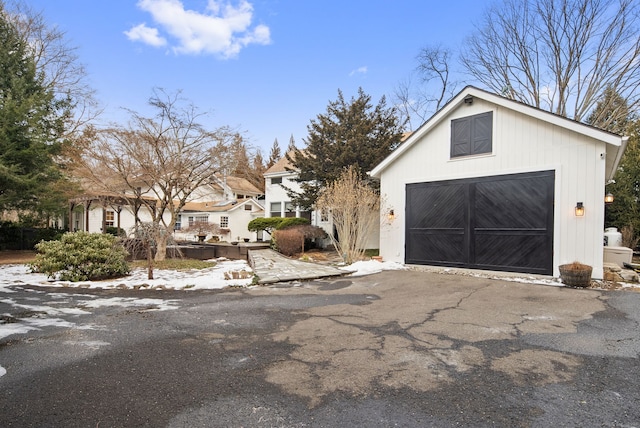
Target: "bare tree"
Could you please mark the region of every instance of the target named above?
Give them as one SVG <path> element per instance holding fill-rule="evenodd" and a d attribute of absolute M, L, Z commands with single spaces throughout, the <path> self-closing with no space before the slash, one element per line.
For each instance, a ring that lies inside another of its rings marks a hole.
<path fill-rule="evenodd" d="M 346 263 L 352 263 L 362 258 L 366 249 L 366 240 L 379 221 L 379 213 L 380 199 L 378 193 L 362 179 L 358 175 L 356 168 L 352 166 L 344 170 L 337 180 L 329 184 L 322 192 L 316 203 L 316 210 L 330 210 L 332 220 L 338 235 L 337 239 L 333 234 L 329 234 L 332 242 L 338 253 L 342 255 Z"/>
<path fill-rule="evenodd" d="M 167 243 L 176 223 L 177 217 L 194 190 L 200 186 L 210 183 L 220 166 L 217 159 L 212 157 L 211 149 L 222 141 L 228 141 L 231 131 L 225 127 L 212 131 L 206 130 L 196 122 L 203 114 L 190 104 L 183 108 L 179 93 L 170 95 L 161 90 L 156 90 L 148 103 L 158 110 L 154 118 L 147 118 L 130 110 L 131 118 L 128 127 L 114 127 L 89 134 L 77 157 L 76 172 L 87 181 L 92 189 L 118 195 L 127 200 L 129 205 L 135 207 L 146 207 L 156 228 L 151 229 L 155 232 L 156 261 L 165 260 Z"/>
<path fill-rule="evenodd" d="M 640 4 L 635 0 L 541 0 L 535 1 L 506 0 L 487 9 L 482 26 L 468 39 L 461 56 L 462 64 L 473 77 L 490 89 L 507 97 L 580 121 L 585 120 L 608 87 L 628 101 L 630 109 L 635 110 L 640 102 L 640 32 Z"/>
<path fill-rule="evenodd" d="M 459 84 L 453 77 L 452 67 L 453 61 L 453 54 L 451 50 L 441 45 L 427 46 L 422 48 L 416 58 L 417 65 L 411 76 L 399 82 L 394 90 L 394 100 L 403 119 L 408 119 L 408 123 L 411 129 L 415 129 L 423 123 L 453 97 Z"/>
<path fill-rule="evenodd" d="M 44 86 L 53 91 L 57 98 L 70 103 L 73 108 L 74 112 L 67 124 L 67 135 L 74 132 L 97 117 L 100 112 L 94 90 L 89 86 L 86 69 L 79 59 L 76 46 L 71 45 L 64 32 L 57 27 L 49 25 L 41 12 L 37 11 L 21 0 L 0 0 L 0 11 L 14 24 L 15 28 L 31 49 L 30 55 L 34 59 L 38 73 L 43 79 Z"/>

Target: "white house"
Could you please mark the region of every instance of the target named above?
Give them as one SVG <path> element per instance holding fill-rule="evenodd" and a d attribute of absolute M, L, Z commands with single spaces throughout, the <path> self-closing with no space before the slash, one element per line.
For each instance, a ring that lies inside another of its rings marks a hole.
<path fill-rule="evenodd" d="M 263 193 L 245 179 L 237 177 L 219 177 L 211 183 L 201 186 L 193 191 L 192 196 L 183 208 L 177 219 L 174 236 L 178 240 L 197 240 L 194 231 L 184 231 L 195 222 L 206 222 L 218 224 L 222 230 L 218 236 L 220 240 L 232 241 L 244 239 L 255 240 L 259 237 L 254 233 L 247 230 L 248 223 L 254 218 L 264 216 L 264 208 L 258 198 Z M 116 194 L 89 195 L 71 200 L 70 219 L 71 230 L 82 230 L 94 233 L 101 233 L 108 227 L 119 227 L 127 231 L 133 230 L 135 223 L 134 207 L 128 201 Z M 138 218 L 143 222 L 151 221 L 151 213 L 143 205 L 138 211 Z M 142 197 L 154 201 L 151 192 L 145 192 Z M 165 213 L 165 221 L 169 223 L 169 213 Z"/>
<path fill-rule="evenodd" d="M 410 136 L 404 143 L 371 171 L 371 175 L 380 179 L 385 204 L 381 211 L 382 225 L 379 254 L 386 260 L 404 263 L 529 273 L 559 276 L 559 265 L 576 261 L 592 265 L 594 278 L 603 278 L 603 238 L 605 185 L 613 176 L 626 146 L 626 138 L 472 87 L 467 87 Z"/>
<path fill-rule="evenodd" d="M 320 227 L 328 234 L 334 233 L 330 212 L 322 212 L 314 210 L 308 211 L 303 210 L 299 207 L 294 205 L 287 193 L 287 188 L 296 192 L 302 191 L 300 185 L 295 179 L 298 175 L 285 155 L 264 173 L 265 181 L 265 217 L 303 217 L 308 219 L 312 225 Z M 373 249 L 378 247 L 379 239 L 379 230 L 377 227 L 367 239 L 367 248 Z M 329 238 L 323 242 L 323 245 L 329 245 Z M 294 156 L 294 151 L 288 153 L 290 157 Z"/>
<path fill-rule="evenodd" d="M 219 233 L 213 233 L 219 239 L 227 242 L 246 240 L 255 241 L 261 237 L 247 230 L 248 223 L 255 218 L 264 216 L 264 209 L 257 199 L 248 198 L 229 201 L 215 202 L 188 202 L 182 210 L 175 228 L 174 236 L 176 240 L 187 241 L 197 239 L 195 232 L 186 230 L 195 223 L 213 223 L 218 225 L 220 229 Z"/>
<path fill-rule="evenodd" d="M 297 172 L 290 170 L 292 166 L 285 155 L 264 172 L 265 182 L 265 217 L 300 217 L 307 218 L 314 225 L 322 226 L 322 223 L 328 223 L 328 219 L 323 220 L 316 217 L 314 212 L 303 210 L 299 207 L 292 204 L 291 199 L 287 194 L 287 188 L 297 192 L 301 190 L 299 183 L 294 180 L 298 176 Z M 289 151 L 288 156 L 294 156 L 295 151 Z"/>

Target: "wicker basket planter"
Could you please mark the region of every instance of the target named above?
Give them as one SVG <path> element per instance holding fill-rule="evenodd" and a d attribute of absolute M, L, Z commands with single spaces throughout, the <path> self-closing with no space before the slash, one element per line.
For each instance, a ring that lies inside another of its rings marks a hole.
<path fill-rule="evenodd" d="M 592 266 L 582 264 L 578 262 L 574 262 L 572 263 L 559 266 L 560 273 L 560 277 L 563 283 L 569 286 L 578 287 L 586 287 L 590 285 L 591 282 Z"/>

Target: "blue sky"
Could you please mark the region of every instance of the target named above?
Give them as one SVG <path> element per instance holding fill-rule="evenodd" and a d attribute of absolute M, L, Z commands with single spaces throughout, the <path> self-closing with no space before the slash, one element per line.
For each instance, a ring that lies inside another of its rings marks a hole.
<path fill-rule="evenodd" d="M 26 0 L 34 9 L 42 11 L 48 23 L 64 31 L 70 44 L 78 47 L 79 60 L 87 67 L 90 83 L 105 108 L 104 119 L 123 123 L 126 119 L 121 107 L 126 107 L 147 115 L 152 114 L 146 103 L 155 86 L 171 92 L 179 90 L 201 110 L 213 112 L 203 123 L 210 128 L 225 125 L 236 127 L 247 136 L 250 144 L 261 149 L 266 158 L 275 138 L 284 150 L 292 133 L 298 147 L 303 147 L 309 122 L 325 110 L 329 102 L 337 98 L 339 88 L 348 100 L 362 87 L 375 103 L 385 94 L 389 105 L 394 88 L 412 72 L 419 49 L 426 45 L 443 44 L 456 49 L 473 29 L 473 25 L 489 2 L 478 0 L 457 0 L 450 3 L 422 0 L 322 0 L 232 0 L 228 2 L 208 0 Z"/>

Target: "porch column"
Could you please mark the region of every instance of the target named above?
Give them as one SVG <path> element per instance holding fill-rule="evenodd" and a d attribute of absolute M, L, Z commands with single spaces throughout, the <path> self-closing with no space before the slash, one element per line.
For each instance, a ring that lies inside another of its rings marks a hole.
<path fill-rule="evenodd" d="M 69 231 L 73 232 L 73 216 L 74 212 L 75 204 L 74 202 L 69 202 L 69 213 L 68 217 L 69 223 Z"/>
<path fill-rule="evenodd" d="M 91 200 L 87 200 L 89 201 L 85 201 L 84 205 L 85 213 L 85 221 L 84 230 L 87 232 L 89 232 L 89 212 L 91 204 Z"/>

